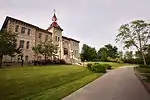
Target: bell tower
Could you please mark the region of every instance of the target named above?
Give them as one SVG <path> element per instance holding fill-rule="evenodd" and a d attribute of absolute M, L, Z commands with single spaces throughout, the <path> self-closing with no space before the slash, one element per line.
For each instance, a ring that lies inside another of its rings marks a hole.
<path fill-rule="evenodd" d="M 52 22 L 48 28 L 47 30 L 52 33 L 52 40 L 54 44 L 58 45 L 59 49 L 58 47 L 58 56 L 61 60 L 62 58 L 63 53 L 62 42 L 62 33 L 63 29 L 58 25 L 57 20 L 58 20 L 56 16 L 56 13 L 55 8 L 53 12 L 54 12 L 52 19 Z"/>

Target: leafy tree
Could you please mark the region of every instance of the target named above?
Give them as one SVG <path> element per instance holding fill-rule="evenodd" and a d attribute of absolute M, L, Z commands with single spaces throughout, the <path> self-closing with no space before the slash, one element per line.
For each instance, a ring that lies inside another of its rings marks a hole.
<path fill-rule="evenodd" d="M 97 60 L 97 53 L 96 49 L 89 46 L 85 44 L 84 43 L 82 48 L 81 55 L 81 60 L 83 61 L 87 60 L 85 61 L 92 61 Z"/>
<path fill-rule="evenodd" d="M 58 49 L 58 46 L 52 43 L 52 41 L 46 41 L 42 42 L 41 40 L 41 43 L 32 47 L 32 49 L 35 53 L 37 57 L 39 53 L 40 54 L 41 54 L 45 57 L 45 61 L 47 57 L 50 57 L 52 60 L 52 57 L 55 57 L 57 53 Z"/>
<path fill-rule="evenodd" d="M 118 56 L 122 61 L 123 57 L 123 52 L 121 51 L 118 52 Z"/>
<path fill-rule="evenodd" d="M 121 26 L 119 30 L 119 34 L 116 37 L 116 42 L 120 41 L 120 42 L 124 43 L 124 47 L 127 48 L 134 46 L 137 50 L 138 51 L 141 53 L 144 65 L 147 65 L 145 57 L 145 53 L 143 49 L 146 44 L 147 46 L 147 43 L 150 37 L 150 24 L 145 22 L 146 21 L 140 20 L 137 20 L 133 21 L 127 24 Z"/>
<path fill-rule="evenodd" d="M 99 49 L 98 54 L 101 61 L 107 61 L 108 53 L 107 48 L 103 47 Z"/>
<path fill-rule="evenodd" d="M 109 57 L 114 59 L 114 58 L 118 57 L 118 50 L 117 52 L 118 48 L 115 46 L 110 45 L 112 44 L 108 44 L 103 47 L 99 49 L 98 54 L 99 59 L 103 61 L 107 61 L 108 56 Z"/>
<path fill-rule="evenodd" d="M 1 68 L 3 56 L 6 55 L 14 55 L 16 53 L 20 53 L 20 49 L 18 47 L 17 49 L 16 35 L 18 34 L 15 34 L 9 31 L 4 30 L 0 30 L 0 66 Z"/>
<path fill-rule="evenodd" d="M 112 44 L 108 44 L 106 45 L 105 46 L 106 50 L 107 48 L 107 56 L 112 58 L 116 58 L 118 55 L 118 51 L 117 53 L 118 48 L 115 46 L 110 45 Z"/>
<path fill-rule="evenodd" d="M 43 45 L 39 44 L 32 47 L 33 52 L 34 50 L 35 56 L 37 59 L 38 61 L 38 56 L 42 47 L 41 46 Z"/>
<path fill-rule="evenodd" d="M 124 57 L 126 59 L 131 60 L 133 57 L 133 52 L 131 51 L 126 51 Z"/>

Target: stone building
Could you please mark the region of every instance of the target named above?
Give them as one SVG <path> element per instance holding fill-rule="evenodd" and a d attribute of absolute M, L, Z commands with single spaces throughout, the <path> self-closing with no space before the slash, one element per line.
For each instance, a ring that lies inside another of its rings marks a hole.
<path fill-rule="evenodd" d="M 52 22 L 50 26 L 46 29 L 43 29 L 31 24 L 14 18 L 10 17 L 7 16 L 2 27 L 3 30 L 4 28 L 10 31 L 14 32 L 18 34 L 16 38 L 17 38 L 17 47 L 19 47 L 22 49 L 23 53 L 23 58 L 25 62 L 33 61 L 33 60 L 37 59 L 34 52 L 32 49 L 33 46 L 39 43 L 41 42 L 39 41 L 45 41 L 46 39 L 48 40 L 52 40 L 52 42 L 58 45 L 58 50 L 57 57 L 60 59 L 64 59 L 66 62 L 71 63 L 75 63 L 79 62 L 79 41 L 68 37 L 63 36 L 62 31 L 64 30 L 58 25 L 57 20 L 57 18 L 55 14 L 55 12 L 52 18 Z M 19 61 L 21 56 L 17 55 L 12 58 L 8 56 L 4 56 L 3 62 L 4 61 L 8 61 L 12 60 L 15 61 Z M 38 59 L 43 59 L 45 58 L 41 55 L 37 57 L 39 58 Z"/>

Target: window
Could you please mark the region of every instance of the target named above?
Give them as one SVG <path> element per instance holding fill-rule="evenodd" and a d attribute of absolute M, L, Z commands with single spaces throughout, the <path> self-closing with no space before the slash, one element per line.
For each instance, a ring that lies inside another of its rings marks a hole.
<path fill-rule="evenodd" d="M 15 32 L 18 32 L 19 25 L 16 25 L 15 30 Z"/>
<path fill-rule="evenodd" d="M 55 41 L 57 41 L 57 36 L 55 36 Z"/>
<path fill-rule="evenodd" d="M 24 48 L 24 40 L 20 40 L 20 46 L 18 47 L 23 48 Z"/>
<path fill-rule="evenodd" d="M 32 30 L 28 29 L 28 36 L 30 36 L 31 31 Z"/>
<path fill-rule="evenodd" d="M 39 37 L 41 40 L 42 35 L 43 34 L 39 33 Z"/>
<path fill-rule="evenodd" d="M 64 55 L 68 55 L 68 49 L 66 48 L 64 48 Z"/>
<path fill-rule="evenodd" d="M 27 41 L 26 48 L 27 49 L 29 49 L 29 43 L 31 42 Z"/>
<path fill-rule="evenodd" d="M 58 43 L 60 41 L 60 37 L 58 37 Z"/>
<path fill-rule="evenodd" d="M 22 27 L 21 29 L 21 33 L 24 34 L 25 32 L 25 27 Z"/>
<path fill-rule="evenodd" d="M 48 35 L 45 36 L 45 41 L 49 40 L 48 39 Z"/>
<path fill-rule="evenodd" d="M 28 56 L 25 56 L 25 60 L 28 61 Z"/>

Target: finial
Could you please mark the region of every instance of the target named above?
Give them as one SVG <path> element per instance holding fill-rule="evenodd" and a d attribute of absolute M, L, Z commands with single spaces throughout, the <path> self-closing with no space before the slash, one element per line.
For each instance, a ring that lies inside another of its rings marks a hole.
<path fill-rule="evenodd" d="M 52 18 L 52 21 L 56 22 L 57 20 L 57 18 L 55 14 L 56 10 L 54 8 L 53 10 L 54 14 Z"/>
<path fill-rule="evenodd" d="M 55 11 L 57 10 L 53 9 L 54 14 L 57 12 Z"/>

